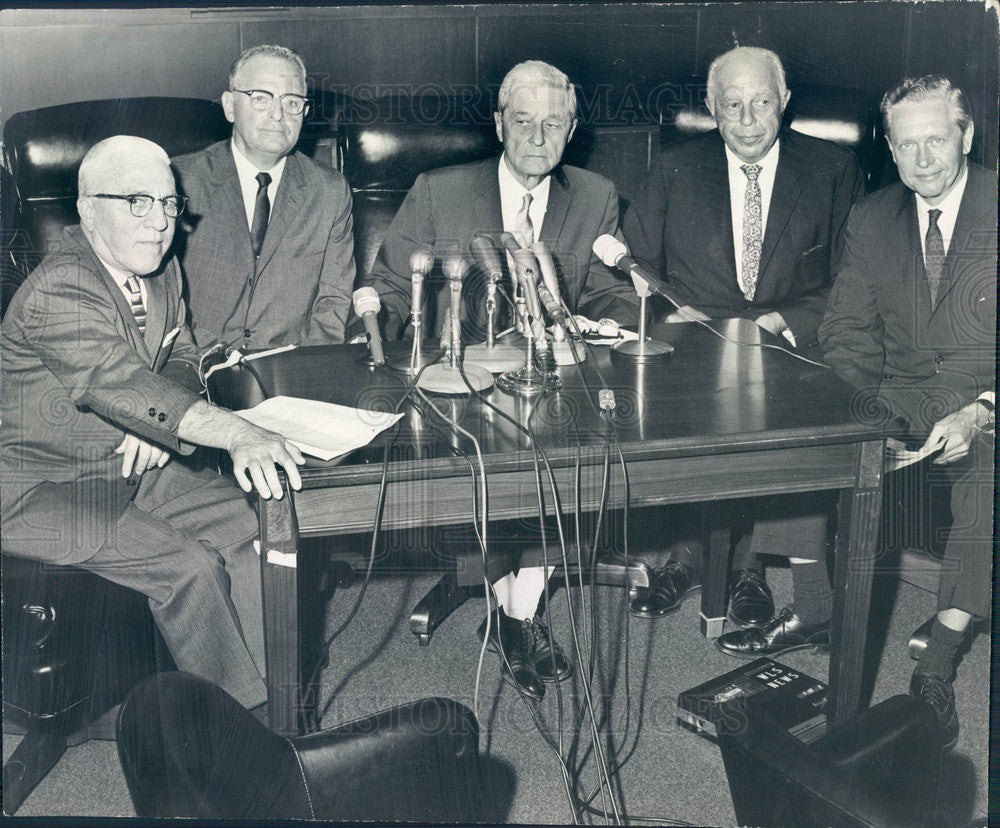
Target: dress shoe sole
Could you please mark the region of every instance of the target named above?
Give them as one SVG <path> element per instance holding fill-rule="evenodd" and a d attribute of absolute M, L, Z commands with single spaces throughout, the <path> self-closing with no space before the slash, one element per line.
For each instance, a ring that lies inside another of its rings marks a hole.
<path fill-rule="evenodd" d="M 674 613 L 679 610 L 687 597 L 693 593 L 701 591 L 701 584 L 697 584 L 690 587 L 682 594 L 677 602 L 672 606 L 667 608 L 661 612 L 640 611 L 630 608 L 629 612 L 631 616 L 636 618 L 651 619 L 661 618 Z"/>
<path fill-rule="evenodd" d="M 809 640 L 774 651 L 759 651 L 746 653 L 723 648 L 716 638 L 715 645 L 719 651 L 727 655 L 749 661 L 759 658 L 772 658 L 795 651 L 808 648 L 817 653 L 831 651 L 828 635 L 819 640 Z"/>

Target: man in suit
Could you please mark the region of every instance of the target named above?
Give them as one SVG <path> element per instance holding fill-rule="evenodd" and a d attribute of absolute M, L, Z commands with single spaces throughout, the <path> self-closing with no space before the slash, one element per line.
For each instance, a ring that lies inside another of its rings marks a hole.
<path fill-rule="evenodd" d="M 388 315 L 387 331 L 397 332 L 409 315 L 411 288 L 409 258 L 418 247 L 429 246 L 439 256 L 450 251 L 465 252 L 476 234 L 490 235 L 496 244 L 502 231 L 512 232 L 524 247 L 539 239 L 552 251 L 563 298 L 572 309 L 595 319 L 610 316 L 622 322 L 636 321 L 638 300 L 630 283 L 616 277 L 592 254 L 592 243 L 600 234 L 614 232 L 618 222 L 618 202 L 614 184 L 598 175 L 559 163 L 576 126 L 576 100 L 574 88 L 564 73 L 541 61 L 527 61 L 512 68 L 500 86 L 495 124 L 504 152 L 499 158 L 427 172 L 418 177 L 389 228 L 366 282 L 380 293 Z M 499 555 L 491 554 L 487 576 L 493 584 L 499 607 L 491 622 L 491 646 L 505 653 L 504 679 L 514 682 L 527 697 L 541 699 L 545 681 L 568 677 L 571 667 L 557 644 L 550 648 L 550 636 L 536 613 L 547 577 L 544 566 L 528 566 L 525 559 L 515 576 Z M 431 293 L 441 285 L 440 270 L 428 281 Z"/>
<path fill-rule="evenodd" d="M 179 253 L 187 283 L 193 335 L 201 349 L 217 344 L 242 350 L 267 348 L 289 344 L 342 343 L 355 278 L 350 189 L 342 174 L 320 166 L 294 149 L 308 108 L 305 66 L 297 54 L 281 46 L 261 45 L 245 50 L 233 65 L 221 105 L 233 128 L 232 139 L 174 160 L 182 191 L 189 201 L 184 238 Z"/>
<path fill-rule="evenodd" d="M 148 595 L 151 610 L 178 667 L 212 680 L 249 708 L 265 702 L 259 559 L 253 547 L 258 522 L 244 494 L 229 479 L 169 462 L 173 454 L 190 452 L 196 444 L 225 449 L 231 455 L 236 478 L 245 493 L 255 488 L 263 497 L 283 496 L 275 464 L 282 466 L 296 488 L 301 454 L 283 439 L 199 398 L 198 354 L 186 321 L 179 266 L 168 252 L 184 201 L 178 197 L 167 154 L 152 141 L 119 135 L 96 144 L 86 155 L 79 170 L 79 225 L 67 228 L 60 242 L 19 289 L 2 323 L 4 387 L 0 425 L 0 482 L 4 554 L 81 567 Z"/>
<path fill-rule="evenodd" d="M 665 277 L 682 307 L 665 318 L 669 322 L 742 316 L 801 350 L 814 345 L 844 222 L 864 180 L 853 153 L 834 144 L 782 129 L 781 119 L 790 96 L 779 56 L 762 48 L 738 47 L 715 58 L 708 71 L 706 104 L 719 129 L 663 152 L 652 169 L 644 197 L 626 213 L 622 227 L 633 257 Z M 798 496 L 755 500 L 746 505 L 744 538 L 737 544 L 729 590 L 729 618 L 738 625 L 755 625 L 761 629 L 758 655 L 773 654 L 827 633 L 833 599 L 825 568 L 826 514 L 813 499 Z M 632 603 L 633 614 L 654 618 L 674 610 L 698 581 L 701 554 L 697 544 L 678 544 L 650 590 L 642 591 Z M 775 606 L 757 557 L 760 552 L 788 556 L 797 570 L 797 617 L 771 620 Z"/>
<path fill-rule="evenodd" d="M 886 135 L 901 180 L 856 204 L 846 228 L 844 256 L 819 334 L 827 362 L 865 397 L 875 396 L 906 421 L 910 436 L 947 469 L 952 482 L 951 507 L 955 519 L 946 543 L 937 601 L 938 610 L 928 642 L 911 679 L 910 693 L 929 702 L 939 717 L 946 749 L 956 744 L 959 728 L 952 687 L 957 652 L 973 617 L 989 617 L 992 580 L 993 444 L 995 391 L 997 174 L 967 160 L 975 130 L 966 96 L 943 77 L 908 79 L 887 93 L 881 104 Z"/>

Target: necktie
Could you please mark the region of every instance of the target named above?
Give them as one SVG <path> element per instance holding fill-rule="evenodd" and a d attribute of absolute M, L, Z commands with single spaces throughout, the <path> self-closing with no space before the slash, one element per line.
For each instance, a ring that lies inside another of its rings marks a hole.
<path fill-rule="evenodd" d="M 520 244 L 524 248 L 530 249 L 534 242 L 534 228 L 529 213 L 530 204 L 532 203 L 533 197 L 530 193 L 525 193 L 523 199 L 522 206 L 515 218 L 514 229 L 514 234 Z"/>
<path fill-rule="evenodd" d="M 147 316 L 145 306 L 143 302 L 140 286 L 137 277 L 133 276 L 128 277 L 125 284 L 129 292 L 131 310 L 141 334 L 145 334 L 146 320 Z"/>
<path fill-rule="evenodd" d="M 268 225 L 270 206 L 267 189 L 271 181 L 271 176 L 265 172 L 259 172 L 256 177 L 258 184 L 258 190 L 256 195 L 253 218 L 250 230 L 251 239 L 254 255 L 259 257 Z"/>
<path fill-rule="evenodd" d="M 760 164 L 741 165 L 742 170 L 748 179 L 744 199 L 743 234 L 742 267 L 740 279 L 741 290 L 748 301 L 754 298 L 760 263 L 763 231 L 762 222 L 762 207 L 761 194 L 758 178 L 761 171 Z"/>
<path fill-rule="evenodd" d="M 928 213 L 929 222 L 925 238 L 925 269 L 929 287 L 932 307 L 936 304 L 942 278 L 945 252 L 942 234 L 937 222 L 942 211 L 932 208 Z"/>

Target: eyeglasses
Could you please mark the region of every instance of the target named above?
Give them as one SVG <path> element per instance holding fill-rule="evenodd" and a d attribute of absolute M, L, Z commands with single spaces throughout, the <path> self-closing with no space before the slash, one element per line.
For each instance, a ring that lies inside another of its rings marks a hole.
<path fill-rule="evenodd" d="M 101 193 L 90 196 L 94 198 L 128 201 L 131 213 L 135 217 L 144 217 L 149 214 L 155 201 L 159 201 L 162 205 L 165 215 L 170 218 L 175 218 L 183 212 L 188 201 L 186 197 L 173 196 L 157 199 L 150 195 L 144 194 L 134 194 L 122 195 Z"/>
<path fill-rule="evenodd" d="M 286 93 L 278 97 L 283 111 L 288 114 L 296 116 L 304 113 L 310 107 L 306 97 L 292 93 Z M 257 111 L 270 111 L 275 95 L 267 90 L 245 90 L 233 89 L 232 92 L 239 92 L 248 96 L 252 108 Z"/>

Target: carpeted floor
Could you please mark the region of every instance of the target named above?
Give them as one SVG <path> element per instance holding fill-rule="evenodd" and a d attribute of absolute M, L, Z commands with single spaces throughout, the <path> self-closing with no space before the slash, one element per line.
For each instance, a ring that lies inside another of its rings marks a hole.
<path fill-rule="evenodd" d="M 676 614 L 656 621 L 626 620 L 621 592 L 607 587 L 585 593 L 596 614 L 597 643 L 593 692 L 608 762 L 625 761 L 617 776 L 620 807 L 632 824 L 733 825 L 735 820 L 726 777 L 717 746 L 675 724 L 676 694 L 737 665 L 699 636 L 697 595 L 691 596 Z M 322 676 L 325 721 L 330 724 L 421 696 L 446 695 L 473 706 L 479 646 L 475 631 L 484 608 L 480 598 L 465 603 L 436 633 L 428 647 L 420 647 L 408 628 L 408 612 L 437 576 L 381 576 L 373 581 L 357 618 L 335 643 L 331 663 Z M 560 685 L 562 699 L 551 685 L 543 702 L 530 708 L 499 677 L 495 655 L 485 654 L 478 700 L 482 748 L 514 766 L 517 788 L 508 821 L 514 823 L 565 823 L 571 820 L 558 757 L 538 732 L 538 726 L 558 745 L 582 791 L 594 790 L 597 780 L 589 727 L 581 724 L 582 692 L 579 670 L 572 681 Z M 113 742 L 92 741 L 70 749 L 22 807 L 18 816 L 134 816 Z M 959 670 L 955 687 L 962 728 L 959 744 L 947 764 L 956 822 L 986 815 L 988 787 L 989 636 L 980 634 Z M 875 621 L 886 633 L 880 659 L 876 651 L 873 703 L 905 690 L 913 665 L 904 647 L 911 631 L 934 610 L 933 595 L 901 583 L 888 620 Z M 801 650 L 779 660 L 819 678 L 826 679 L 827 657 Z M 553 628 L 563 648 L 570 649 L 565 590 L 558 590 L 552 602 Z M 331 631 L 354 601 L 358 584 L 338 589 L 327 624 Z M 791 600 L 789 570 L 773 565 L 769 574 L 778 604 Z M 585 616 L 579 588 L 571 590 L 578 621 Z M 20 737 L 4 736 L 3 753 L 5 761 Z M 883 598 L 895 591 L 895 578 L 876 587 Z"/>

